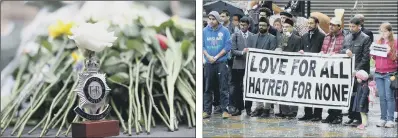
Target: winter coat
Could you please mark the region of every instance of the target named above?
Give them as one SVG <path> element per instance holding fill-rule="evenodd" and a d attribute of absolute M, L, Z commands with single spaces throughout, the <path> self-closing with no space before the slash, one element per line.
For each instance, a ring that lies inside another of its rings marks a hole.
<path fill-rule="evenodd" d="M 370 91 L 368 86 L 367 82 L 362 82 L 364 83 L 358 83 L 357 87 L 357 91 L 355 95 L 355 98 L 353 102 L 352 111 L 355 112 L 363 112 L 367 113 L 369 110 L 369 104 L 368 100 L 369 92 Z M 362 108 L 361 106 L 362 104 Z"/>

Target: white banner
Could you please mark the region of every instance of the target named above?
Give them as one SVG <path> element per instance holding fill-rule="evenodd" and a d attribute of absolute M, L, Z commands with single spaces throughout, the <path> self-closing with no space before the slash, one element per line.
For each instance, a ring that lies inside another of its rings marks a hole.
<path fill-rule="evenodd" d="M 351 58 L 345 55 L 330 55 L 314 53 L 308 53 L 304 54 L 288 52 L 281 52 L 256 49 L 249 49 L 247 56 L 246 68 L 244 80 L 244 100 L 290 105 L 336 109 L 348 109 L 350 104 L 350 100 L 352 92 L 353 80 L 352 75 L 355 65 L 354 57 Z"/>

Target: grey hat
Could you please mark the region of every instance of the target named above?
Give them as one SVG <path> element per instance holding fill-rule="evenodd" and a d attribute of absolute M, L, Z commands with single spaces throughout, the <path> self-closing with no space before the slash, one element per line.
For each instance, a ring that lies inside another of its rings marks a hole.
<path fill-rule="evenodd" d="M 210 16 L 214 16 L 219 23 L 223 22 L 222 21 L 218 12 L 216 11 L 212 11 L 207 15 Z"/>

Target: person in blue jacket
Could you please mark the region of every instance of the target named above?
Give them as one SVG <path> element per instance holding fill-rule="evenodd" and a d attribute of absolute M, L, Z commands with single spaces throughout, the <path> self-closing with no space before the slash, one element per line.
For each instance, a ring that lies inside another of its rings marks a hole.
<path fill-rule="evenodd" d="M 219 86 L 218 88 L 220 93 L 220 99 L 221 107 L 223 112 L 222 116 L 224 119 L 229 118 L 230 114 L 228 112 L 227 108 L 229 104 L 229 88 L 228 84 L 229 72 L 228 73 L 229 67 L 227 61 L 228 58 L 227 53 L 230 51 L 231 47 L 230 33 L 228 29 L 224 27 L 220 22 L 222 22 L 219 13 L 215 11 L 213 11 L 208 14 L 209 24 L 203 30 L 203 52 L 205 59 L 204 71 L 205 87 L 203 97 L 203 118 L 209 118 L 211 114 L 212 110 L 212 106 L 213 96 L 212 92 L 215 90 L 214 86 L 217 82 Z"/>

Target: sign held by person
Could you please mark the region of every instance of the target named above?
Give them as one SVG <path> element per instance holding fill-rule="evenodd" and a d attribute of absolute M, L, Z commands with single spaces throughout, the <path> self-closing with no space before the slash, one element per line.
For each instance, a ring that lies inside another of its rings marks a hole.
<path fill-rule="evenodd" d="M 372 43 L 372 46 L 370 48 L 370 54 L 372 55 L 384 57 L 387 57 L 388 51 L 387 47 L 389 46 L 385 44 L 379 45 L 381 44 L 378 44 Z"/>
<path fill-rule="evenodd" d="M 352 73 L 354 69 L 354 56 L 351 58 L 345 55 L 335 55 L 331 56 L 314 53 L 298 54 L 300 53 L 270 51 L 258 49 L 248 49 L 246 67 L 244 81 L 244 100 L 292 105 L 311 107 L 317 107 L 335 109 L 348 109 L 350 104 L 350 99 L 353 88 L 353 82 Z"/>

